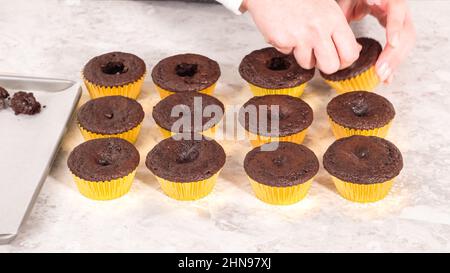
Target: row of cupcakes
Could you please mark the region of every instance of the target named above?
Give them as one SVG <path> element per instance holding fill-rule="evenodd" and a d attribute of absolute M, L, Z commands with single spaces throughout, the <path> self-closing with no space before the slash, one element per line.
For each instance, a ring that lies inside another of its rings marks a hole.
<path fill-rule="evenodd" d="M 391 189 L 394 180 L 399 174 L 403 166 L 401 153 L 392 143 L 382 138 L 355 135 L 337 140 L 327 150 L 323 158 L 323 165 L 332 178 L 340 195 L 349 200 L 357 202 L 373 202 L 383 199 Z M 223 148 L 215 141 L 198 134 L 189 134 L 188 139 L 183 139 L 186 135 L 176 135 L 159 142 L 146 156 L 146 166 L 155 176 L 165 194 L 177 200 L 195 200 L 205 197 L 213 191 L 220 172 L 224 166 L 226 158 Z M 303 145 L 290 142 L 272 142 L 255 148 L 246 155 L 243 165 L 256 197 L 267 203 L 277 205 L 289 205 L 300 201 L 306 196 L 319 169 L 319 163 L 315 153 Z M 76 147 L 69 156 L 68 165 L 80 192 L 86 197 L 96 200 L 109 200 L 123 196 L 130 190 L 140 159 L 139 151 L 128 141 L 117 138 L 102 138 L 88 141 Z"/>
<path fill-rule="evenodd" d="M 282 54 L 273 47 L 269 47 L 254 51 L 244 57 L 239 67 L 239 72 L 243 79 L 247 81 L 254 95 L 258 96 L 274 94 L 281 95 L 301 96 L 308 81 L 314 77 L 314 69 L 306 70 L 299 66 L 292 54 L 288 55 Z M 111 52 L 92 58 L 85 66 L 82 73 L 82 77 L 90 94 L 91 98 L 96 98 L 104 96 L 119 95 L 135 99 L 139 96 L 147 72 L 145 62 L 137 56 L 129 53 L 119 52 Z M 204 56 L 196 54 L 180 54 L 165 58 L 155 65 L 151 74 L 155 86 L 162 98 L 175 93 L 194 91 L 212 95 L 221 73 L 219 65 L 216 61 Z M 361 90 L 371 91 L 378 85 L 379 81 L 374 67 L 382 48 L 379 42 L 373 39 L 364 37 L 356 39 L 362 46 L 359 58 L 349 67 L 332 74 L 320 73 L 326 82 L 340 93 Z"/>
<path fill-rule="evenodd" d="M 239 114 L 239 122 L 243 126 L 252 145 L 256 147 L 269 142 L 278 141 L 286 141 L 301 144 L 306 136 L 309 127 L 313 121 L 313 109 L 300 98 L 284 95 L 264 95 L 266 96 L 253 97 L 244 104 Z M 327 113 L 331 128 L 336 138 L 358 135 L 385 137 L 395 116 L 394 106 L 385 98 L 374 93 L 363 91 L 355 91 L 339 95 L 332 99 L 327 106 Z M 153 108 L 152 115 L 164 138 L 169 137 L 180 132 L 198 132 L 213 139 L 219 123 L 223 117 L 225 109 L 223 103 L 213 96 L 195 92 L 184 92 L 169 96 L 157 103 Z M 113 137 L 122 138 L 132 143 L 136 141 L 140 131 L 145 114 L 143 108 L 137 101 L 121 96 L 109 96 L 90 100 L 79 108 L 77 115 L 77 121 L 83 137 L 87 140 L 98 138 Z M 175 126 L 180 119 L 179 115 L 173 116 L 173 110 L 178 106 L 187 107 L 180 109 L 180 113 L 189 117 L 188 128 L 183 125 Z M 216 107 L 220 110 L 210 117 L 202 116 L 206 108 L 211 106 Z M 277 119 L 278 125 L 275 131 L 271 131 L 272 118 Z M 262 128 L 260 119 L 267 119 L 268 123 Z M 198 111 L 201 118 L 200 122 L 195 120 L 195 115 Z M 270 112 L 273 106 L 277 107 L 276 115 Z M 201 104 L 196 106 L 195 99 L 201 100 Z M 258 110 L 265 106 L 266 112 Z M 251 108 L 257 111 L 250 112 Z"/>

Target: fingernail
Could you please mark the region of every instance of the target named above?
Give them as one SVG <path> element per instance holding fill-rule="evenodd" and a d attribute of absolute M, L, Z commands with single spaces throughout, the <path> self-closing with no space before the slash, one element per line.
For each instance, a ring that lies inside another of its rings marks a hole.
<path fill-rule="evenodd" d="M 397 47 L 399 44 L 399 33 L 394 33 L 394 35 L 393 33 L 389 43 L 392 47 Z"/>
<path fill-rule="evenodd" d="M 378 65 L 376 71 L 377 69 L 377 73 L 380 79 L 382 79 L 382 77 L 386 72 L 388 68 L 388 67 L 387 63 L 382 63 Z"/>
<path fill-rule="evenodd" d="M 378 67 L 377 72 L 377 73 L 380 79 L 380 81 L 385 81 L 389 76 L 392 72 L 392 71 L 388 64 L 387 63 L 383 63 Z"/>
<path fill-rule="evenodd" d="M 380 80 L 382 81 L 386 81 L 392 73 L 392 70 L 388 67 L 386 70 L 381 76 Z"/>

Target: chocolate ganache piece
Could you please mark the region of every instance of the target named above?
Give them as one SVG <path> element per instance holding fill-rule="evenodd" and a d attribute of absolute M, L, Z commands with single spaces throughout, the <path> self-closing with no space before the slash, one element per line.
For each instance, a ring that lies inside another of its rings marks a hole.
<path fill-rule="evenodd" d="M 80 126 L 89 131 L 100 134 L 110 135 L 122 133 L 131 130 L 140 124 L 144 118 L 144 111 L 141 105 L 135 100 L 121 96 L 109 96 L 107 97 L 103 97 L 91 100 L 84 104 L 79 110 L 77 114 L 77 119 Z"/>
<path fill-rule="evenodd" d="M 99 182 L 114 180 L 127 176 L 135 170 L 139 164 L 140 158 L 139 153 L 135 147 L 125 140 L 117 138 L 105 138 L 99 139 L 90 140 L 76 147 L 69 156 L 68 161 L 68 166 L 71 172 L 76 176 L 85 180 Z"/>
<path fill-rule="evenodd" d="M 211 86 L 217 82 L 221 74 L 220 68 L 217 62 L 202 55 L 188 53 L 171 56 L 160 61 L 152 70 L 152 77 L 155 84 L 164 89 L 173 92 L 183 92 L 194 91 L 198 92 Z"/>
<path fill-rule="evenodd" d="M 382 138 L 371 136 L 362 136 L 356 135 L 349 137 L 340 139 L 334 142 L 328 149 L 324 155 L 323 160 L 324 168 L 332 175 L 344 181 L 359 184 L 367 184 L 382 183 L 392 179 L 399 174 L 403 166 L 402 155 L 396 146 L 392 143 Z"/>
<path fill-rule="evenodd" d="M 299 66 L 293 54 L 287 55 L 281 53 L 272 47 L 269 47 L 258 50 L 252 52 L 243 58 L 239 67 L 239 71 L 242 78 L 253 85 L 264 88 L 275 89 L 289 88 L 298 86 L 310 80 L 314 75 L 314 69 L 306 70 Z"/>
<path fill-rule="evenodd" d="M 152 173 L 161 178 L 175 182 L 193 182 L 208 179 L 218 172 L 224 166 L 226 157 L 224 150 L 216 141 L 197 135 L 191 135 L 190 140 L 176 140 L 176 137 L 167 138 L 156 145 L 148 154 L 146 160 L 146 166 Z"/>
<path fill-rule="evenodd" d="M 8 107 L 8 100 L 10 96 L 6 89 L 5 89 L 2 87 L 0 87 L 0 110 Z"/>
<path fill-rule="evenodd" d="M 11 100 L 11 107 L 15 113 L 17 115 L 21 114 L 30 115 L 34 115 L 40 112 L 41 110 L 41 105 L 36 99 L 33 94 L 34 93 L 28 93 L 21 91 L 19 91 L 14 94 Z"/>
<path fill-rule="evenodd" d="M 342 94 L 332 99 L 327 106 L 327 113 L 332 120 L 342 126 L 349 128 L 363 130 L 368 130 L 385 126 L 392 120 L 394 119 L 395 113 L 393 105 L 385 98 L 372 92 L 362 91 L 355 91 Z"/>
<path fill-rule="evenodd" d="M 266 136 L 288 136 L 302 131 L 311 125 L 313 120 L 313 109 L 305 102 L 299 98 L 286 95 L 267 95 L 252 98 L 244 104 L 240 112 L 239 117 L 240 124 L 248 131 L 255 134 Z M 272 116 L 278 119 L 279 127 L 279 133 L 272 132 Z M 267 119 L 267 126 L 262 126 L 268 128 L 260 128 L 260 121 L 262 118 Z M 271 106 L 278 106 L 279 113 L 271 113 Z M 251 110 L 253 106 L 256 107 L 256 119 L 252 117 Z M 265 111 L 260 111 L 262 106 L 267 108 L 267 115 L 264 115 Z"/>
<path fill-rule="evenodd" d="M 248 176 L 255 181 L 269 186 L 282 187 L 293 186 L 307 182 L 316 175 L 319 169 L 319 162 L 315 154 L 309 149 L 306 146 L 289 142 L 278 142 L 278 149 L 272 150 L 263 148 L 268 145 L 272 145 L 275 143 L 271 143 L 255 148 L 246 155 L 244 162 L 244 168 Z"/>
<path fill-rule="evenodd" d="M 184 92 L 180 93 L 177 93 L 167 97 L 154 106 L 152 114 L 155 121 L 159 126 L 169 131 L 172 131 L 172 127 L 181 117 L 177 115 L 172 117 L 172 111 L 177 107 L 186 107 L 190 110 L 186 114 L 190 113 L 190 128 L 182 128 L 182 132 L 201 132 L 210 128 L 219 123 L 223 116 L 224 112 L 224 105 L 219 100 L 212 96 L 197 92 Z M 209 107 L 212 111 L 214 109 L 210 107 L 215 107 L 218 113 L 214 111 L 210 115 L 205 113 L 205 109 Z M 196 124 L 195 120 L 194 120 L 196 114 L 200 115 L 199 124 Z"/>
<path fill-rule="evenodd" d="M 359 57 L 352 65 L 344 69 L 338 71 L 332 74 L 327 74 L 320 72 L 322 77 L 327 80 L 334 81 L 339 81 L 351 78 L 356 76 L 366 71 L 375 64 L 382 50 L 382 47 L 380 43 L 372 38 L 361 37 L 357 38 L 357 42 L 362 46 Z"/>
<path fill-rule="evenodd" d="M 92 58 L 85 66 L 83 72 L 84 78 L 90 82 L 97 85 L 110 87 L 115 86 L 123 86 L 135 82 L 145 75 L 146 71 L 146 66 L 144 61 L 136 55 L 122 52 L 111 52 Z"/>

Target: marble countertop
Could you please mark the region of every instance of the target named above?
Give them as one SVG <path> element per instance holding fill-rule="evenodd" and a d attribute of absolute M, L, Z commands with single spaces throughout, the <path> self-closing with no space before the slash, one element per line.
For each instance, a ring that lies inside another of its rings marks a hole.
<path fill-rule="evenodd" d="M 195 202 L 180 202 L 170 199 L 163 194 L 156 180 L 142 162 L 130 193 L 123 198 L 107 202 L 94 202 L 79 195 L 66 167 L 67 154 L 83 140 L 74 123 L 65 137 L 60 151 L 32 212 L 16 240 L 9 245 L 0 246 L 0 252 L 47 251 L 140 251 L 163 252 L 181 251 L 192 252 L 230 251 L 253 252 L 354 251 L 450 251 L 450 136 L 446 131 L 450 118 L 450 100 L 447 88 L 450 84 L 450 60 L 447 55 L 450 48 L 448 19 L 450 1 L 410 1 L 417 27 L 418 41 L 413 53 L 400 69 L 392 85 L 379 87 L 377 91 L 392 101 L 397 111 L 396 120 L 388 138 L 395 143 L 403 153 L 405 165 L 390 194 L 382 201 L 371 204 L 350 203 L 338 195 L 330 178 L 321 168 L 306 199 L 295 205 L 284 207 L 266 205 L 255 198 L 242 168 L 242 161 L 250 146 L 246 141 L 222 141 L 228 156 L 227 162 L 213 193 L 206 198 Z M 206 55 L 218 61 L 223 71 L 217 90 L 217 97 L 228 105 L 242 105 L 251 95 L 246 84 L 239 76 L 237 68 L 242 56 L 266 45 L 248 15 L 236 16 L 219 6 L 168 2 L 63 0 L 11 1 L 2 0 L 0 7 L 0 71 L 17 74 L 56 77 L 78 80 L 83 64 L 93 56 L 115 50 L 132 52 L 142 57 L 151 69 L 162 57 L 181 52 L 194 52 Z M 302 97 L 314 108 L 315 119 L 305 142 L 321 159 L 324 151 L 334 141 L 325 116 L 325 106 L 334 94 L 317 75 Z M 159 97 L 148 78 L 140 100 L 147 114 L 137 147 L 143 158 L 161 137 L 149 113 Z M 366 19 L 354 26 L 355 32 L 385 41 L 383 31 L 373 19 Z M 80 104 L 88 100 L 85 89 Z"/>

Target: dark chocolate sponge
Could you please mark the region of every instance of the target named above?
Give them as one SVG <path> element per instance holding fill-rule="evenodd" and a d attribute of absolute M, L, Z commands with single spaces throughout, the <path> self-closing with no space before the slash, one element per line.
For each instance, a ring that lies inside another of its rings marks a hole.
<path fill-rule="evenodd" d="M 183 117 L 181 116 L 172 117 L 171 114 L 174 107 L 184 105 L 189 108 L 191 115 L 190 119 L 191 127 L 186 129 L 183 127 L 181 132 L 201 132 L 210 128 L 219 123 L 223 116 L 224 110 L 224 105 L 217 99 L 212 96 L 196 92 L 183 92 L 181 93 L 177 93 L 167 97 L 154 106 L 152 114 L 155 121 L 159 126 L 169 131 L 172 131 L 172 127 L 176 121 Z M 217 106 L 220 110 L 220 115 L 209 117 L 203 117 L 204 109 L 209 106 Z M 200 111 L 201 124 L 195 124 L 194 119 L 195 111 Z M 199 104 L 194 107 L 194 100 L 198 100 L 201 99 L 201 105 Z"/>
<path fill-rule="evenodd" d="M 240 123 L 246 130 L 258 135 L 269 136 L 288 136 L 302 131 L 311 125 L 313 120 L 313 111 L 309 105 L 305 102 L 302 99 L 286 95 L 267 95 L 265 96 L 253 97 L 242 106 L 244 107 L 240 110 L 239 119 Z M 271 132 L 271 116 L 270 107 L 274 105 L 279 105 L 279 116 L 275 116 L 279 118 L 279 135 L 275 132 Z M 267 128 L 259 128 L 260 112 L 260 106 L 267 106 Z M 257 114 L 256 124 L 253 123 L 254 120 L 248 112 L 244 111 L 244 109 L 251 109 L 250 106 L 256 106 Z"/>
<path fill-rule="evenodd" d="M 200 91 L 209 87 L 218 81 L 221 74 L 220 68 L 217 62 L 204 56 L 196 54 L 179 54 L 163 59 L 153 68 L 152 75 L 153 80 L 156 85 L 166 90 L 174 92 Z"/>
<path fill-rule="evenodd" d="M 323 160 L 324 168 L 332 175 L 344 181 L 359 184 L 372 184 L 385 182 L 394 178 L 399 174 L 403 166 L 403 162 L 401 153 L 395 145 L 385 139 L 372 136 L 368 137 L 355 135 L 347 138 L 343 138 L 336 141 L 329 147 L 324 155 Z"/>
<path fill-rule="evenodd" d="M 364 37 L 359 37 L 361 38 L 357 38 L 357 42 L 362 46 L 359 57 L 352 65 L 342 70 L 340 70 L 332 74 L 327 74 L 320 72 L 323 78 L 327 80 L 334 81 L 339 81 L 348 79 L 356 76 L 368 70 L 371 66 L 375 64 L 382 50 L 381 44 L 377 41 L 373 39 Z"/>
<path fill-rule="evenodd" d="M 146 72 L 146 65 L 142 59 L 135 55 L 129 53 L 117 52 L 111 52 L 93 58 L 86 64 L 83 71 L 83 75 L 85 79 L 94 84 L 107 87 L 120 86 L 126 85 L 138 81 Z"/>
<path fill-rule="evenodd" d="M 6 89 L 0 87 L 0 110 L 6 108 L 7 108 L 8 104 L 8 100 L 10 96 Z"/>
<path fill-rule="evenodd" d="M 242 78 L 253 85 L 264 88 L 275 89 L 289 88 L 298 86 L 308 81 L 313 78 L 315 70 L 314 69 L 306 70 L 300 67 L 292 54 L 286 55 L 281 53 L 272 47 L 270 47 L 257 50 L 252 52 L 248 55 L 244 57 L 239 67 L 239 71 Z"/>
<path fill-rule="evenodd" d="M 142 106 L 137 101 L 121 96 L 110 96 L 106 97 L 103 97 L 91 100 L 84 104 L 79 110 L 77 115 L 77 119 L 80 126 L 89 131 L 94 133 L 101 134 L 110 135 L 122 133 L 131 130 L 140 124 L 144 118 L 144 112 Z"/>
<path fill-rule="evenodd" d="M 140 157 L 139 153 L 135 147 L 125 140 L 117 138 L 105 138 L 101 139 L 96 139 L 85 142 L 74 149 L 69 156 L 68 161 L 68 166 L 71 172 L 76 176 L 85 180 L 96 182 L 110 181 L 111 180 L 122 178 L 132 173 L 137 167 L 139 165 Z"/>
<path fill-rule="evenodd" d="M 388 124 L 395 117 L 395 111 L 393 105 L 385 98 L 372 92 L 362 91 L 355 91 L 342 94 L 332 99 L 327 106 L 327 112 L 333 121 L 344 127 L 355 129 L 366 130 L 382 127 Z"/>
<path fill-rule="evenodd" d="M 146 166 L 154 175 L 173 182 L 191 182 L 203 180 L 211 177 L 219 171 L 224 166 L 226 157 L 224 150 L 216 141 L 206 138 L 200 135 L 196 135 L 198 140 L 191 138 L 191 140 L 175 140 L 174 137 L 168 138 L 157 144 L 148 154 L 146 160 Z"/>
<path fill-rule="evenodd" d="M 275 144 L 271 143 L 255 148 L 246 155 L 244 162 L 244 168 L 248 176 L 257 182 L 270 186 L 281 187 L 295 186 L 306 182 L 315 176 L 319 169 L 319 162 L 315 154 L 305 146 L 289 142 L 279 142 L 278 149 L 271 151 L 264 151 L 263 147 Z"/>
<path fill-rule="evenodd" d="M 34 115 L 40 112 L 41 110 L 41 105 L 35 98 L 33 94 L 34 93 L 28 93 L 21 91 L 19 91 L 14 94 L 11 100 L 11 107 L 15 113 L 16 115 L 23 114 L 30 115 Z"/>

